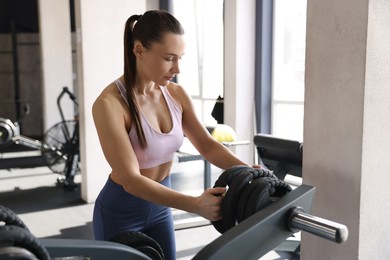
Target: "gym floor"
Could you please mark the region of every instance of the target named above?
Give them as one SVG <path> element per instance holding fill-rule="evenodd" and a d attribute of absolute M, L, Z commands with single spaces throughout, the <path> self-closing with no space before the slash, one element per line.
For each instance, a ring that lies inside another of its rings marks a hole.
<path fill-rule="evenodd" d="M 14 211 L 25 223 L 36 238 L 64 238 L 93 239 L 92 230 L 92 218 L 93 204 L 85 203 L 80 196 L 80 189 L 73 191 L 66 191 L 56 185 L 56 180 L 60 175 L 52 173 L 48 167 L 36 167 L 36 168 L 0 170 L 0 205 L 4 205 Z M 198 216 L 174 209 L 177 247 L 177 260 L 184 260 L 191 259 L 201 249 L 220 235 L 209 222 Z M 175 190 L 192 194 L 200 194 L 203 189 L 203 161 L 194 161 L 193 162 L 175 163 L 172 174 L 172 185 Z M 279 251 L 272 251 L 261 258 L 262 260 L 291 259 L 295 260 L 300 259 L 299 254 Z M 212 176 L 211 183 L 214 183 L 222 170 L 212 167 Z M 81 180 L 81 175 L 76 175 L 75 182 L 79 184 Z"/>

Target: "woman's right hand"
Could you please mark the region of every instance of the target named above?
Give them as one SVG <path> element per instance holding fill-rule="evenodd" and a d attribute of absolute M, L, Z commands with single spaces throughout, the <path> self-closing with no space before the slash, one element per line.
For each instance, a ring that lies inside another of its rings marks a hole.
<path fill-rule="evenodd" d="M 197 207 L 198 209 L 196 213 L 205 218 L 211 221 L 217 221 L 221 219 L 222 218 L 221 203 L 223 198 L 222 194 L 226 192 L 226 188 L 222 187 L 217 187 L 215 188 L 209 188 L 204 191 L 200 196 L 196 198 L 197 203 Z"/>

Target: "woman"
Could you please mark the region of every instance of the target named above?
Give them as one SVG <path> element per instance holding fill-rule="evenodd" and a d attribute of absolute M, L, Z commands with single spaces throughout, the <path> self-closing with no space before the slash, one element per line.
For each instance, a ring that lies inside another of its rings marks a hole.
<path fill-rule="evenodd" d="M 175 152 L 180 148 L 185 135 L 209 162 L 225 170 L 235 165 L 246 165 L 228 149 L 212 137 L 196 116 L 190 97 L 181 86 L 170 81 L 180 72 L 179 63 L 184 54 L 185 44 L 183 38 L 184 31 L 179 22 L 166 11 L 148 11 L 142 15 L 133 15 L 126 21 L 124 37 L 124 75 L 117 79 L 104 89 L 93 105 L 93 117 L 104 154 L 112 170 L 104 187 L 96 200 L 93 219 L 95 239 L 108 240 L 117 234 L 126 231 L 140 231 L 156 240 L 163 249 L 166 259 L 175 259 L 175 243 L 173 221 L 170 208 L 175 208 L 198 214 L 211 221 L 221 220 L 220 209 L 221 197 L 216 195 L 222 194 L 226 188 L 210 188 L 197 197 L 182 194 L 170 188 L 170 172 Z"/>

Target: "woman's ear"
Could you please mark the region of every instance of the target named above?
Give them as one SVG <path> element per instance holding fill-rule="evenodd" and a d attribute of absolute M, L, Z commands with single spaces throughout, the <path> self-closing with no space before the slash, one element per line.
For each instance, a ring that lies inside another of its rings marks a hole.
<path fill-rule="evenodd" d="M 141 43 L 137 41 L 134 44 L 133 52 L 136 57 L 140 57 L 138 56 L 142 55 L 143 51 L 143 47 Z"/>

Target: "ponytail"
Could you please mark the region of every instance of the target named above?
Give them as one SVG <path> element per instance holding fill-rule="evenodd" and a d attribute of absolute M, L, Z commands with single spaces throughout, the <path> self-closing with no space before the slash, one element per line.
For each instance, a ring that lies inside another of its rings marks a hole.
<path fill-rule="evenodd" d="M 136 57 L 133 51 L 134 47 L 134 41 L 140 41 L 144 48 L 150 48 L 154 42 L 161 42 L 165 33 L 172 33 L 180 35 L 184 35 L 184 31 L 178 20 L 168 12 L 161 10 L 153 10 L 145 12 L 143 15 L 132 15 L 126 22 L 124 36 L 124 80 L 129 106 L 129 110 L 132 121 L 132 128 L 134 125 L 139 141 L 140 147 L 143 149 L 147 148 L 147 141 L 142 126 L 140 112 L 136 99 Z"/>
<path fill-rule="evenodd" d="M 135 86 L 136 74 L 136 58 L 133 52 L 134 44 L 133 37 L 133 33 L 134 23 L 143 15 L 133 15 L 127 20 L 125 25 L 124 42 L 124 83 L 125 83 L 127 99 L 129 104 L 129 110 L 132 121 L 132 125 L 135 126 L 137 135 L 139 139 L 139 143 L 142 149 L 147 148 L 147 143 L 141 123 L 141 119 L 140 112 L 136 99 L 136 90 Z"/>

